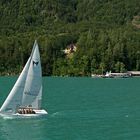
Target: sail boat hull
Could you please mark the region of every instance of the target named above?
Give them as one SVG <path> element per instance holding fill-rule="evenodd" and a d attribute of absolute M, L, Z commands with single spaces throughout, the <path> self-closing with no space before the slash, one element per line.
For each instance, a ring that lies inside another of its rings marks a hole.
<path fill-rule="evenodd" d="M 45 116 L 49 113 L 45 112 L 47 111 L 43 109 L 41 110 L 34 109 L 33 112 L 34 110 L 35 114 L 21 114 L 17 113 L 13 114 L 9 113 L 0 113 L 0 116 L 4 118 L 29 118 L 38 117 Z"/>

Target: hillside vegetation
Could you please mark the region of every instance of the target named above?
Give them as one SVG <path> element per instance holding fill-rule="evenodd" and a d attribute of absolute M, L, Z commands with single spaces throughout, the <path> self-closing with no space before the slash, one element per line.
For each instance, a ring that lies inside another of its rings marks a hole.
<path fill-rule="evenodd" d="M 19 0 L 0 0 L 0 75 L 9 74 L 17 74 L 21 71 L 29 56 L 35 39 L 37 39 L 40 48 L 43 71 L 43 75 L 51 75 L 62 76 L 66 75 L 71 76 L 88 76 L 92 73 L 96 73 L 100 74 L 110 70 L 114 72 L 124 72 L 128 70 L 140 70 L 140 21 L 138 17 L 140 17 L 140 4 L 139 0 Z M 67 57 L 62 50 L 64 50 L 67 46 L 73 43 L 77 47 L 77 51 L 71 57 Z"/>

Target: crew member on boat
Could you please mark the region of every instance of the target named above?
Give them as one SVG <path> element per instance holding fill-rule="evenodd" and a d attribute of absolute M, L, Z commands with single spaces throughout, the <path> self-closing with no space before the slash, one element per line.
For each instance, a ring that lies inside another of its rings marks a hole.
<path fill-rule="evenodd" d="M 19 108 L 17 111 L 17 113 L 22 114 L 35 114 L 35 112 L 32 108 L 26 107 L 28 108 Z"/>

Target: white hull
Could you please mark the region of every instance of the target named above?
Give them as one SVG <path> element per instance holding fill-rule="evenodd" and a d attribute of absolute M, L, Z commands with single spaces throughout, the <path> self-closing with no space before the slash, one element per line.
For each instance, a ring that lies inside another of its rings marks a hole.
<path fill-rule="evenodd" d="M 13 114 L 7 113 L 0 113 L 0 116 L 6 118 L 6 117 L 11 118 L 28 118 L 37 117 L 46 116 L 48 114 L 45 110 L 41 109 L 43 110 L 38 110 L 34 109 L 33 112 L 34 110 L 35 114 L 21 114 L 17 113 Z"/>

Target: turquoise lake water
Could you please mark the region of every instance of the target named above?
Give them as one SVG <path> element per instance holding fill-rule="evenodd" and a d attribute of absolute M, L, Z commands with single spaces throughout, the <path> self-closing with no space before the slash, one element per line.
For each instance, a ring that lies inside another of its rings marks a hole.
<path fill-rule="evenodd" d="M 45 118 L 23 119 L 6 119 L 0 118 L 0 140 L 140 140 L 140 78 L 112 79 L 105 79 L 83 78 L 69 78 L 47 77 L 43 77 L 43 102 L 42 104 L 43 108 L 47 110 L 49 114 Z M 0 106 L 2 104 L 15 82 L 17 78 L 13 77 L 0 77 Z"/>

